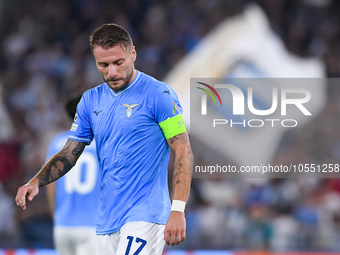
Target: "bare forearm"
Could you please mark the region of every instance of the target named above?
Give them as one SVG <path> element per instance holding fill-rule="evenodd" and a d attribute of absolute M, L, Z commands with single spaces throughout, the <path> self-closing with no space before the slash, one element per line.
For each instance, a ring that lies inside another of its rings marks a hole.
<path fill-rule="evenodd" d="M 35 176 L 30 182 L 34 182 L 38 181 L 39 188 L 53 182 L 58 179 L 64 175 L 74 166 L 76 162 L 83 150 L 86 144 L 72 140 L 68 140 L 63 149 L 51 158 L 42 168 Z"/>
<path fill-rule="evenodd" d="M 186 148 L 176 153 L 175 158 L 174 170 L 173 179 L 173 199 L 175 200 L 179 200 L 187 202 L 189 194 L 191 181 L 191 164 L 192 155 L 190 151 L 190 148 Z"/>
<path fill-rule="evenodd" d="M 56 183 L 50 183 L 50 184 L 46 186 L 46 192 L 48 200 L 48 204 L 50 209 L 50 211 L 52 218 L 54 218 L 55 202 L 55 195 Z"/>

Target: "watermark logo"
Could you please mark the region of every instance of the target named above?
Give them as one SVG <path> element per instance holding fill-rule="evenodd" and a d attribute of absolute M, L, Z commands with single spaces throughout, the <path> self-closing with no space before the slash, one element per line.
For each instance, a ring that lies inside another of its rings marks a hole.
<path fill-rule="evenodd" d="M 206 94 L 202 94 L 201 101 L 201 113 L 202 115 L 206 115 L 207 113 L 207 95 L 208 94 L 212 99 L 217 107 L 216 99 L 215 101 L 215 99 L 211 92 L 208 90 L 200 87 L 196 87 L 201 90 L 202 90 L 207 93 Z M 219 94 L 217 92 L 213 87 L 205 83 L 201 82 L 197 82 L 197 83 L 205 86 L 211 90 L 217 97 L 222 107 L 222 101 Z"/>
<path fill-rule="evenodd" d="M 277 113 L 276 116 L 286 116 L 288 107 L 294 107 L 290 110 L 296 111 L 297 108 L 304 116 L 310 116 L 312 115 L 305 105 L 307 103 L 311 100 L 311 94 L 309 90 L 304 88 L 290 87 L 270 87 L 267 89 L 271 90 L 271 96 L 270 100 L 267 100 L 270 105 L 267 109 L 259 109 L 255 107 L 254 98 L 254 87 L 247 87 L 245 91 L 246 93 L 236 86 L 231 84 L 216 84 L 212 86 L 206 83 L 200 82 L 196 83 L 203 85 L 209 89 L 199 87 L 195 87 L 207 93 L 201 94 L 201 115 L 208 115 L 208 94 L 216 106 L 218 105 L 212 92 L 215 94 L 219 101 L 221 106 L 223 106 L 221 97 L 217 90 L 221 91 L 225 91 L 231 95 L 232 99 L 232 112 L 233 116 L 246 116 L 241 122 L 236 122 L 235 120 L 219 119 L 213 119 L 213 127 L 220 125 L 231 124 L 231 128 L 234 125 L 240 124 L 244 127 L 262 127 L 266 122 L 270 123 L 273 128 L 275 123 L 279 120 L 284 127 L 294 127 L 298 125 L 297 120 L 293 119 L 264 119 L 263 117 L 259 119 L 252 119 L 248 116 L 267 116 Z"/>
<path fill-rule="evenodd" d="M 327 101 L 327 79 L 305 78 L 237 78 L 232 77 L 214 78 L 204 78 L 200 77 L 190 79 L 190 134 L 199 140 L 199 146 L 193 149 L 194 153 L 204 153 L 209 150 L 216 152 L 216 163 L 223 165 L 233 165 L 258 166 L 271 163 L 284 137 L 288 131 L 291 135 L 296 132 L 303 133 L 304 129 L 312 125 L 323 126 L 322 122 L 317 118 L 324 108 Z M 291 142 L 292 135 L 286 141 Z M 208 149 L 201 147 L 206 145 Z M 196 176 L 204 175 L 201 173 Z"/>
<path fill-rule="evenodd" d="M 287 105 L 294 105 L 305 115 L 312 115 L 304 105 L 306 103 L 310 101 L 311 97 L 311 93 L 307 89 L 291 88 L 281 88 L 280 94 L 278 92 L 278 88 L 274 87 L 272 89 L 272 106 L 268 109 L 255 109 L 253 101 L 253 88 L 249 87 L 247 89 L 247 98 L 241 89 L 234 85 L 228 84 L 217 84 L 213 87 L 207 84 L 200 82 L 196 82 L 206 86 L 213 91 L 218 98 L 222 107 L 222 102 L 221 98 L 215 88 L 221 89 L 228 89 L 231 93 L 233 100 L 233 115 L 245 115 L 245 101 L 247 101 L 248 110 L 255 115 L 263 116 L 272 114 L 277 110 L 278 106 L 278 99 L 281 98 L 281 115 L 287 115 Z M 207 97 L 204 93 L 201 98 L 201 115 L 207 115 Z M 216 101 L 211 92 L 202 88 L 196 87 L 206 92 L 213 100 L 216 106 L 217 105 Z M 304 96 L 300 98 L 289 98 L 289 94 L 293 94 L 291 93 L 300 94 Z"/>

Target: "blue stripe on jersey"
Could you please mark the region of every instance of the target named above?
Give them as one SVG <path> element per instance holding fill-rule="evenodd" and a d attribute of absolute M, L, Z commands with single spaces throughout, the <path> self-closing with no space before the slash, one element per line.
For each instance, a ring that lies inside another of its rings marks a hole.
<path fill-rule="evenodd" d="M 97 152 L 101 170 L 101 192 L 98 211 L 97 234 L 109 234 L 119 230 L 126 222 L 143 221 L 166 224 L 170 211 L 170 201 L 167 182 L 167 171 L 170 149 L 158 124 L 168 118 L 181 113 L 182 109 L 173 90 L 165 84 L 141 72 L 137 72 L 135 79 L 123 90 L 116 93 L 111 90 L 106 83 L 98 86 L 85 92 L 77 108 L 78 117 L 74 124 L 78 128 L 70 130 L 70 137 L 75 140 L 91 140 L 95 137 Z M 173 113 L 173 101 L 178 105 L 179 110 Z"/>
<path fill-rule="evenodd" d="M 67 227 L 76 226 L 96 227 L 96 213 L 98 205 L 100 173 L 96 153 L 95 144 L 87 146 L 75 165 L 67 174 L 56 181 L 56 200 L 54 216 L 54 226 L 65 226 Z M 68 132 L 64 132 L 55 137 L 50 144 L 47 157 L 49 158 L 61 150 L 65 144 L 68 138 Z"/>

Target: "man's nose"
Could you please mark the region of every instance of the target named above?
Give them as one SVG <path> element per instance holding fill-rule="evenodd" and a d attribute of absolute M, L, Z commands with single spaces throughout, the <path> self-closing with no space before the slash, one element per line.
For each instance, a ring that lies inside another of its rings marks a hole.
<path fill-rule="evenodd" d="M 108 74 L 108 78 L 114 78 L 117 74 L 117 68 L 113 65 L 109 65 Z"/>

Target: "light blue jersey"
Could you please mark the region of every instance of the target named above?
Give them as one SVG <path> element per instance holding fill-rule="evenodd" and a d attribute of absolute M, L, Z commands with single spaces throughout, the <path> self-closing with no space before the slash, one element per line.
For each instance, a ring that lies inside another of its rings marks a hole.
<path fill-rule="evenodd" d="M 99 184 L 100 180 L 99 175 L 100 173 L 96 153 L 95 144 L 87 146 L 74 167 L 65 175 L 56 181 L 56 196 L 55 201 L 54 226 L 72 227 L 74 226 L 95 227 L 95 220 L 99 196 Z M 55 136 L 49 147 L 48 154 L 48 159 L 61 150 L 67 141 L 69 132 L 65 132 Z"/>
<path fill-rule="evenodd" d="M 170 87 L 141 72 L 137 71 L 136 77 L 125 89 L 115 92 L 105 83 L 85 92 L 77 107 L 77 115 L 71 129 L 69 139 L 90 143 L 94 136 L 101 170 L 101 190 L 97 218 L 97 234 L 101 235 L 116 232 L 126 223 L 136 221 L 143 221 L 166 225 L 170 212 L 170 201 L 167 180 L 167 169 L 170 150 L 159 124 L 180 114 L 182 110 L 175 93 Z M 184 125 L 183 121 L 178 121 L 179 125 Z"/>

